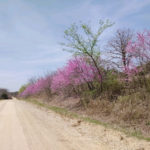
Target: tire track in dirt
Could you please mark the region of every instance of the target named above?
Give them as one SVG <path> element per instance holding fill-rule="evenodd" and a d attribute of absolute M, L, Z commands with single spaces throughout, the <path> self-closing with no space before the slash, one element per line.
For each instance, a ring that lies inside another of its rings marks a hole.
<path fill-rule="evenodd" d="M 17 109 L 19 117 L 23 125 L 24 131 L 24 132 L 28 138 L 28 142 L 31 147 L 30 148 L 32 149 L 41 150 L 41 148 L 45 150 L 49 150 L 51 146 L 53 150 L 60 150 L 58 149 L 65 150 L 88 150 L 95 149 L 93 150 L 100 149 L 100 147 L 104 147 L 97 143 L 91 142 L 93 141 L 88 139 L 90 138 L 82 137 L 83 136 L 79 133 L 75 131 L 77 130 L 74 131 L 74 128 L 70 129 L 68 126 L 66 129 L 65 125 L 63 126 L 64 121 L 60 126 L 60 123 L 57 117 L 58 116 L 49 116 L 50 120 L 46 118 L 49 117 L 46 115 L 45 117 L 45 111 L 44 113 L 40 110 L 36 110 L 35 108 L 31 109 L 30 110 L 30 106 L 27 106 L 28 108 L 24 108 L 20 105 Z M 30 133 L 30 138 L 29 136 Z M 38 116 L 37 114 L 38 112 Z"/>

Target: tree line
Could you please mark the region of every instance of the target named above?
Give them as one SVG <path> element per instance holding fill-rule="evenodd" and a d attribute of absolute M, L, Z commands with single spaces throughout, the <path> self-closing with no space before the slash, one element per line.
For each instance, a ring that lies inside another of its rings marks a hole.
<path fill-rule="evenodd" d="M 101 36 L 105 30 L 109 30 L 113 24 L 108 20 L 104 21 L 100 20 L 99 22 L 99 26 L 96 31 L 88 24 L 83 23 L 79 24 L 72 24 L 64 33 L 65 43 L 61 43 L 64 50 L 72 53 L 72 58 L 68 61 L 66 65 L 58 70 L 43 77 L 31 81 L 25 85 L 20 88 L 19 94 L 21 97 L 40 96 L 46 96 L 48 100 L 54 95 L 62 95 L 66 97 L 80 97 L 81 101 L 84 105 L 88 105 L 89 101 L 97 98 L 101 99 L 105 99 L 109 101 L 116 101 L 119 96 L 130 95 L 138 92 L 142 89 L 144 89 L 146 93 L 150 92 L 150 37 L 150 30 L 145 30 L 141 32 L 134 33 L 131 29 L 118 29 L 107 43 L 104 50 L 106 54 L 103 58 L 101 54 L 102 52 L 101 47 L 103 44 L 101 39 L 100 41 Z"/>

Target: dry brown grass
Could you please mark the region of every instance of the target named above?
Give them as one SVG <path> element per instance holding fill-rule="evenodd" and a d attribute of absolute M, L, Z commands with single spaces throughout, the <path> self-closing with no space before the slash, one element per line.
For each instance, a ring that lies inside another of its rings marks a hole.
<path fill-rule="evenodd" d="M 145 136 L 146 137 L 150 137 L 150 94 L 145 92 L 146 91 L 142 90 L 141 91 L 125 96 L 120 96 L 116 101 L 112 102 L 103 99 L 103 100 L 98 99 L 92 100 L 89 103 L 85 109 L 81 104 L 80 99 L 71 97 L 70 98 L 66 98 L 59 96 L 54 96 L 48 101 L 43 99 L 43 102 L 51 106 L 55 106 L 67 109 L 68 110 L 79 114 L 85 116 L 98 120 L 102 122 L 111 124 L 122 128 L 126 128 L 129 130 L 137 132 L 137 134 L 141 134 Z M 41 97 L 40 96 L 39 101 L 41 101 Z"/>
<path fill-rule="evenodd" d="M 90 102 L 89 107 L 89 108 L 86 113 L 91 116 L 102 121 L 115 124 L 120 126 L 124 128 L 124 127 L 129 128 L 136 131 L 140 132 L 145 135 L 145 136 L 150 137 L 150 95 L 149 93 L 145 93 L 139 92 L 128 96 L 120 97 L 117 101 L 113 102 L 111 102 L 104 100 L 94 101 Z"/>

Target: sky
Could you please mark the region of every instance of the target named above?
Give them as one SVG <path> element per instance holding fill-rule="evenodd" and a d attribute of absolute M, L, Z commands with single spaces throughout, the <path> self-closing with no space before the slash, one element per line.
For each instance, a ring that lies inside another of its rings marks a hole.
<path fill-rule="evenodd" d="M 150 0 L 0 0 L 0 87 L 9 89 L 9 91 L 16 91 L 31 78 L 35 78 L 39 76 L 44 75 L 45 73 L 54 71 L 63 66 L 72 55 L 62 50 L 62 46 L 60 44 L 64 39 L 64 30 L 68 28 L 72 23 L 86 22 L 90 21 L 92 26 L 94 29 L 98 26 L 98 22 L 100 19 L 104 20 L 108 19 L 115 23 L 111 28 L 104 32 L 101 39 L 105 45 L 106 40 L 103 39 L 108 39 L 112 37 L 115 31 L 120 28 L 130 28 L 136 31 L 141 31 L 145 29 L 150 29 Z"/>

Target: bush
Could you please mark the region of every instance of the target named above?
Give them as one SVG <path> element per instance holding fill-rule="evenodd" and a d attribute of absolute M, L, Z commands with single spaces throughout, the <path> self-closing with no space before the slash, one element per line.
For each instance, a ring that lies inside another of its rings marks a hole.
<path fill-rule="evenodd" d="M 140 90 L 139 92 L 131 94 L 132 95 L 120 96 L 118 99 L 117 103 L 115 105 L 114 112 L 113 112 L 117 118 L 120 118 L 120 120 L 125 120 L 123 121 L 133 123 L 136 122 L 141 122 L 143 120 L 147 120 L 149 117 L 149 112 L 150 108 L 149 101 L 150 95 L 143 90 Z"/>
<path fill-rule="evenodd" d="M 111 72 L 107 73 L 107 76 L 104 82 L 103 83 L 103 91 L 109 100 L 112 100 L 117 99 L 118 95 L 122 94 L 122 92 L 124 88 L 124 84 L 119 81 L 118 77 L 116 76 L 118 75 L 116 75 Z"/>
<path fill-rule="evenodd" d="M 1 97 L 0 98 L 1 99 L 9 99 L 8 95 L 6 93 L 2 93 Z"/>
<path fill-rule="evenodd" d="M 149 92 L 150 94 L 150 78 L 147 78 L 146 81 L 146 88 L 147 92 Z"/>

